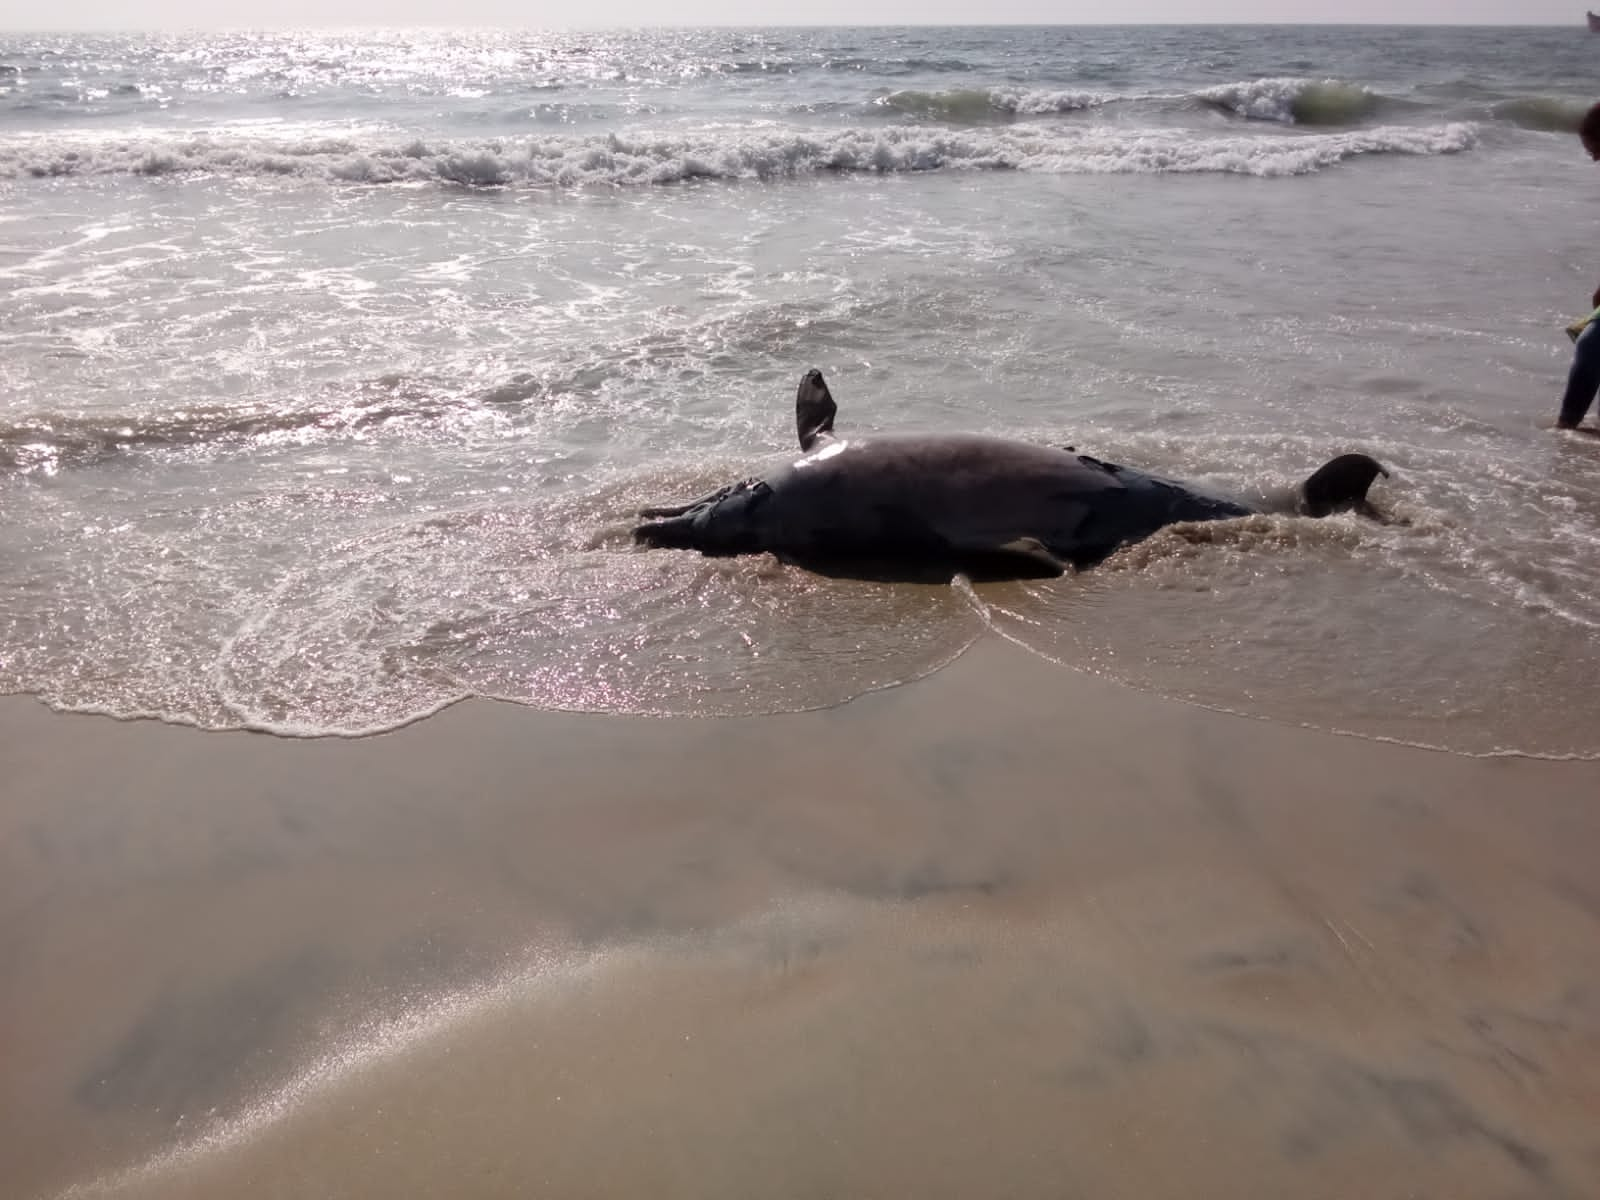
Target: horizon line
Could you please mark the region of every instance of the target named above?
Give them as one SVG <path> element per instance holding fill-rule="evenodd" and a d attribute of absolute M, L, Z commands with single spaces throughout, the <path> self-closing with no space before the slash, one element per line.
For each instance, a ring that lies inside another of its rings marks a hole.
<path fill-rule="evenodd" d="M 1180 28 L 1519 29 L 1587 29 L 1577 22 L 1492 21 L 1464 23 L 1445 21 L 1270 21 L 1248 20 L 1204 21 L 1094 21 L 1054 22 L 1000 20 L 980 23 L 947 21 L 901 22 L 810 22 L 742 23 L 669 21 L 525 25 L 512 22 L 480 21 L 464 23 L 414 21 L 386 24 L 366 21 L 269 24 L 192 24 L 25 26 L 0 25 L 0 34 L 56 35 L 90 33 L 124 34 L 147 33 L 234 33 L 348 31 L 437 31 L 606 32 L 657 29 L 740 30 L 829 29 L 963 29 Z"/>

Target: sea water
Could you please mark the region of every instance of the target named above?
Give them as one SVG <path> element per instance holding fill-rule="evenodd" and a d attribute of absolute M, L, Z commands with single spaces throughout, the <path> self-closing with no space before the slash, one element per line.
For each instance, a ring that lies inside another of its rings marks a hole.
<path fill-rule="evenodd" d="M 309 735 L 389 730 L 470 695 L 573 710 L 707 714 L 817 707 L 927 674 L 981 636 L 1005 635 L 1070 668 L 1254 716 L 1474 752 L 1600 754 L 1600 442 L 1551 430 L 1571 346 L 1562 331 L 1600 280 L 1593 235 L 1600 181 L 1571 132 L 1589 102 L 1600 42 L 1578 30 L 1212 27 L 333 32 L 0 37 L 0 687 L 67 709 Z M 1294 484 L 1335 453 L 1365 451 L 1392 470 L 1372 493 L 1396 523 L 1275 516 L 1168 530 L 1091 571 L 1045 582 L 934 586 L 826 579 L 764 557 L 722 560 L 634 547 L 627 532 L 639 506 L 689 497 L 794 457 L 793 388 L 813 365 L 831 381 L 842 432 L 979 431 L 1050 442 L 1248 498 Z"/>

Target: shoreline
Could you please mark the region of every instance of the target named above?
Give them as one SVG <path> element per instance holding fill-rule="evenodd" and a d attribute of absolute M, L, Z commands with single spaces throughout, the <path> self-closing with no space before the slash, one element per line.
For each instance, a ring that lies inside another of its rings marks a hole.
<path fill-rule="evenodd" d="M 1600 750 L 1563 752 L 1502 748 L 1474 750 L 1257 713 L 1199 699 L 1168 695 L 1158 689 L 1080 669 L 991 626 L 967 643 L 951 657 L 910 678 L 871 686 L 842 700 L 823 701 L 807 707 L 748 712 L 615 711 L 598 709 L 542 707 L 532 702 L 492 695 L 466 694 L 445 701 L 393 725 L 354 731 L 335 730 L 303 732 L 285 726 L 253 725 L 214 727 L 151 713 L 120 714 L 96 707 L 58 708 L 33 692 L 0 693 L 0 705 L 30 701 L 52 717 L 108 721 L 124 725 L 151 725 L 185 730 L 208 736 L 253 736 L 286 742 L 359 742 L 388 737 L 417 727 L 465 704 L 519 710 L 534 719 L 549 717 L 688 723 L 767 720 L 843 709 L 871 697 L 920 685 L 946 671 L 988 639 L 1001 642 L 1052 670 L 1072 673 L 1094 686 L 1117 689 L 1152 702 L 1196 709 L 1222 718 L 1245 721 L 1316 736 L 1352 740 L 1425 753 L 1481 761 L 1521 761 L 1555 763 L 1600 763 Z"/>
<path fill-rule="evenodd" d="M 58 714 L 29 697 L 0 697 L 0 756 L 9 774 L 0 827 L 0 947 L 10 965 L 0 1007 L 12 1067 L 0 1083 L 0 1162 L 20 1195 L 506 1194 L 718 1195 L 888 1192 L 1236 1196 L 1243 1185 L 1297 1195 L 1579 1196 L 1600 1187 L 1600 887 L 1591 868 L 1600 830 L 1593 763 L 1474 758 L 1242 719 L 1061 669 L 999 638 L 985 638 L 934 675 L 809 713 L 707 719 L 554 713 L 469 700 L 389 734 L 308 740 Z"/>

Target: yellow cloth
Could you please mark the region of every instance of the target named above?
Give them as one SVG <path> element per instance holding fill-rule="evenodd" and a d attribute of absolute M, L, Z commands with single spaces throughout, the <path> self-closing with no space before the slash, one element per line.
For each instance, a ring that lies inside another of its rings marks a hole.
<path fill-rule="evenodd" d="M 1580 335 L 1589 324 L 1600 317 L 1600 308 L 1596 308 L 1593 312 L 1574 321 L 1565 328 L 1569 337 L 1575 342 Z"/>

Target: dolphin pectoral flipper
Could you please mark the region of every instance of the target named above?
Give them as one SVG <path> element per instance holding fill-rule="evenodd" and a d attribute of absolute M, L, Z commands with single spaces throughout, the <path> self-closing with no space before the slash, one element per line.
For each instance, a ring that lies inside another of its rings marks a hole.
<path fill-rule="evenodd" d="M 799 384 L 796 397 L 796 419 L 800 449 L 810 452 L 820 439 L 831 437 L 837 408 L 820 370 L 813 368 L 806 373 Z"/>
<path fill-rule="evenodd" d="M 1021 537 L 995 547 L 989 556 L 995 562 L 1003 561 L 1017 568 L 1034 567 L 1042 577 L 1054 577 L 1064 574 L 1070 565 L 1053 554 L 1038 539 L 1031 537 Z"/>
<path fill-rule="evenodd" d="M 1001 578 L 1052 578 L 1066 573 L 1072 565 L 1054 553 L 1036 537 L 1020 536 L 1003 542 L 989 540 L 979 537 L 953 539 L 946 542 L 950 556 L 976 579 Z"/>

